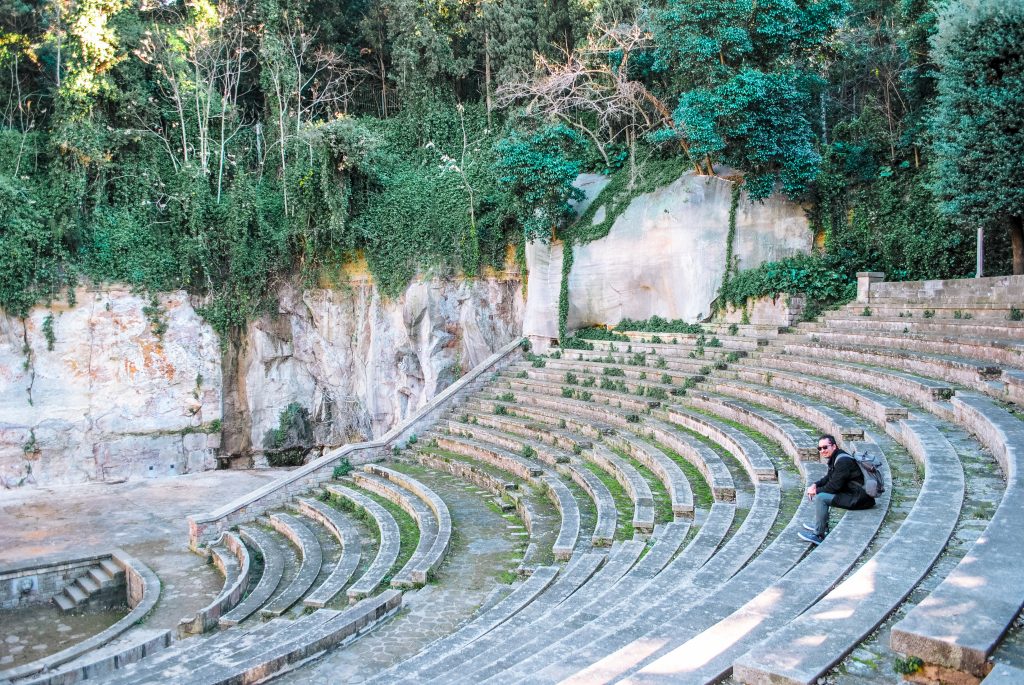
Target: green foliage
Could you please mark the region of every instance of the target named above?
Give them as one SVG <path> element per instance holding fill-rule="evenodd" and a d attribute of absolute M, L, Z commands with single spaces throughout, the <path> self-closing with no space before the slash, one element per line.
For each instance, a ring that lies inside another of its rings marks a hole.
<path fill-rule="evenodd" d="M 354 468 L 347 457 L 341 460 L 338 465 L 335 466 L 332 471 L 332 478 L 339 479 L 349 474 Z"/>
<path fill-rule="evenodd" d="M 765 263 L 756 268 L 740 272 L 719 290 L 718 305 L 723 306 L 728 303 L 736 307 L 744 307 L 747 299 L 765 296 L 776 296 L 782 293 L 805 293 L 808 301 L 807 310 L 815 311 L 824 306 L 840 304 L 852 300 L 856 293 L 856 275 L 833 252 L 821 256 L 800 255 L 776 262 Z"/>
<path fill-rule="evenodd" d="M 626 372 L 623 369 L 611 367 L 603 368 L 603 375 L 607 376 L 611 376 L 624 377 Z"/>
<path fill-rule="evenodd" d="M 512 392 L 505 392 L 497 397 L 496 399 L 503 402 L 514 403 L 516 402 L 516 398 Z"/>
<path fill-rule="evenodd" d="M 48 314 L 44 320 L 41 327 L 41 331 L 46 341 L 48 351 L 53 351 L 56 339 L 53 327 L 54 320 L 52 314 Z"/>
<path fill-rule="evenodd" d="M 564 380 L 567 384 L 574 385 L 578 384 L 579 382 L 578 378 L 576 374 L 571 372 L 566 372 L 564 376 Z"/>
<path fill-rule="evenodd" d="M 1019 308 L 1011 307 L 1007 317 L 1011 321 L 1020 321 L 1024 320 L 1024 314 Z"/>
<path fill-rule="evenodd" d="M 601 327 L 591 327 L 578 330 L 574 336 L 581 339 L 592 340 L 615 341 L 622 342 L 630 342 L 628 336 L 615 333 L 613 330 Z"/>
<path fill-rule="evenodd" d="M 586 143 L 581 134 L 562 124 L 554 124 L 530 134 L 514 131 L 496 145 L 497 159 L 495 163 L 499 186 L 514 199 L 515 216 L 528 241 L 538 239 L 546 241 L 552 236 L 552 231 L 574 215 L 570 202 L 582 199 L 583 193 L 572 185 L 582 169 L 582 158 L 586 151 Z"/>
<path fill-rule="evenodd" d="M 269 465 L 276 467 L 287 467 L 300 465 L 311 443 L 312 433 L 308 410 L 298 403 L 293 401 L 283 409 L 279 417 L 279 424 L 277 428 L 268 430 L 264 437 L 263 442 Z"/>
<path fill-rule="evenodd" d="M 898 657 L 894 660 L 893 669 L 897 674 L 904 675 L 911 675 L 920 671 L 924 664 L 920 658 L 912 656 L 906 657 Z"/>
<path fill-rule="evenodd" d="M 942 202 L 943 211 L 967 224 L 1001 229 L 1015 234 L 1014 273 L 1024 273 L 1024 174 L 1021 168 L 1019 150 L 1024 148 L 1024 132 L 1019 113 L 1024 110 L 1024 5 L 1014 0 L 974 0 L 969 2 L 949 4 L 939 18 L 937 33 L 934 40 L 936 61 L 939 66 L 934 114 L 929 124 L 935 158 L 935 189 Z"/>
<path fill-rule="evenodd" d="M 699 334 L 704 331 L 699 324 L 690 324 L 681 319 L 667 320 L 659 316 L 655 315 L 646 320 L 622 319 L 616 326 L 616 330 L 629 331 L 661 332 L 670 333 Z"/>
<path fill-rule="evenodd" d="M 730 336 L 734 336 L 738 334 L 738 325 L 734 323 L 733 323 L 729 325 L 728 329 L 728 333 Z"/>
<path fill-rule="evenodd" d="M 752 199 L 766 198 L 777 179 L 788 194 L 800 195 L 815 177 L 820 160 L 810 122 L 811 95 L 820 85 L 815 62 L 826 54 L 827 42 L 839 26 L 847 7 L 842 0 L 800 5 L 783 0 L 724 2 L 717 0 L 670 0 L 652 15 L 656 49 L 655 69 L 670 74 L 680 99 L 673 116 L 679 128 L 686 131 L 690 154 L 694 159 L 718 160 L 745 171 L 745 187 Z"/>

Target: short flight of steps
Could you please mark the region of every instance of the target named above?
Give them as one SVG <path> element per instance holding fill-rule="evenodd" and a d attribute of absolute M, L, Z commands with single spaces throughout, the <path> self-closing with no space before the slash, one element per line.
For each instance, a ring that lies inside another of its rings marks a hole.
<path fill-rule="evenodd" d="M 53 601 L 65 612 L 82 611 L 90 602 L 101 601 L 108 603 L 118 596 L 123 600 L 125 581 L 125 572 L 112 558 L 106 558 L 70 583 L 61 593 L 55 596 Z"/>

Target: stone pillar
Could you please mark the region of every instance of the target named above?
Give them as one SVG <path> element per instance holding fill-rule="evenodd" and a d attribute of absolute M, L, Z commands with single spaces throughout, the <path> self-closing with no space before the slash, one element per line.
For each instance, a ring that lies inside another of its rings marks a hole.
<path fill-rule="evenodd" d="M 868 303 L 870 300 L 870 288 L 873 283 L 879 283 L 884 281 L 885 275 L 883 272 L 859 272 L 856 274 L 858 279 L 857 286 L 857 296 L 856 301 L 859 303 Z"/>

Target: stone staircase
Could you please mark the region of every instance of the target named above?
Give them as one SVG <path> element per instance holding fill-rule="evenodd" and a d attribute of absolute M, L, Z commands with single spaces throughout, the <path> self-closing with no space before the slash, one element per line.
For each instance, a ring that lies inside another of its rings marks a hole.
<path fill-rule="evenodd" d="M 105 682 L 255 683 L 276 676 L 295 682 L 343 682 L 349 677 L 374 683 L 735 682 L 752 683 L 897 682 L 896 662 L 925 682 L 1011 682 L 1024 664 L 1014 657 L 1024 596 L 1021 459 L 1024 448 L 1024 323 L 1018 321 L 1024 277 L 934 284 L 873 283 L 860 301 L 795 329 L 709 323 L 701 333 L 630 331 L 624 340 L 589 340 L 590 349 L 519 355 L 488 371 L 412 439 L 407 432 L 388 458 L 309 485 L 288 485 L 288 506 L 266 507 L 204 548 L 226 579 L 222 592 L 178 633 L 199 633 L 105 675 Z M 823 473 L 814 445 L 820 433 L 834 434 L 844 448 L 880 455 L 888 488 L 872 510 L 842 513 L 823 544 L 813 548 L 796 535 L 813 516 L 803 489 Z M 408 616 L 442 613 L 464 587 L 455 568 L 470 547 L 494 541 L 462 537 L 467 497 L 481 501 L 507 537 L 523 542 L 481 608 L 440 633 L 419 630 Z M 345 671 L 361 660 L 376 670 Z"/>

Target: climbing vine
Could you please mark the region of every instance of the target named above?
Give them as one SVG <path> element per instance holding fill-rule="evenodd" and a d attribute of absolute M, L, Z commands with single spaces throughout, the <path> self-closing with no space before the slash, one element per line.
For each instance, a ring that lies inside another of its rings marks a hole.
<path fill-rule="evenodd" d="M 573 262 L 573 241 L 571 237 L 567 237 L 563 243 L 563 253 L 559 297 L 558 320 L 558 332 L 560 341 L 564 341 L 568 339 L 568 334 L 567 325 L 569 309 L 569 278 Z"/>
<path fill-rule="evenodd" d="M 731 199 L 729 213 L 727 238 L 726 243 L 725 260 L 723 280 L 723 285 L 728 282 L 736 271 L 736 265 L 734 257 L 734 244 L 736 229 L 736 223 L 737 213 L 741 192 L 741 184 L 734 181 L 731 190 Z"/>

